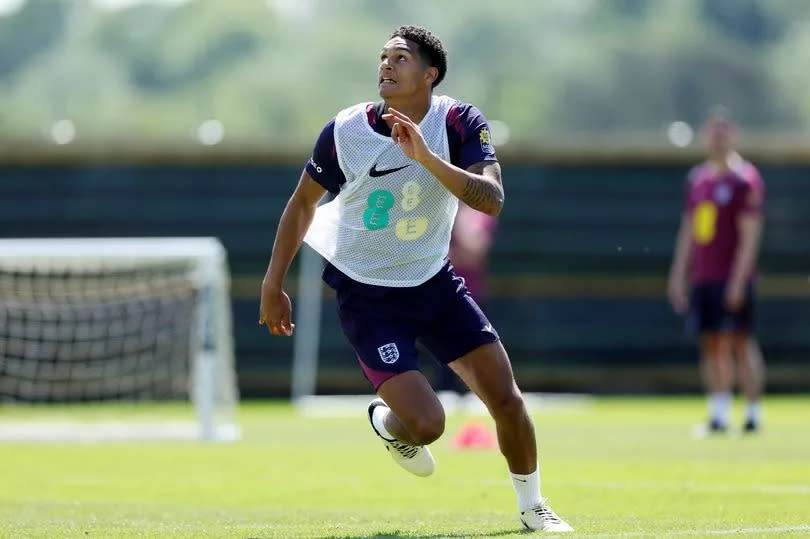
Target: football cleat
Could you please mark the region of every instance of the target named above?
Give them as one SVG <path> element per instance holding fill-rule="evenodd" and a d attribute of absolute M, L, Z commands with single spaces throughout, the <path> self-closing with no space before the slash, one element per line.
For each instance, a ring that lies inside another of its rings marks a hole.
<path fill-rule="evenodd" d="M 709 423 L 708 428 L 709 432 L 714 433 L 725 433 L 728 427 L 718 419 L 712 419 Z"/>
<path fill-rule="evenodd" d="M 727 426 L 723 423 L 716 419 L 712 419 L 705 423 L 696 424 L 692 430 L 692 437 L 695 439 L 706 439 L 710 437 L 723 435 L 727 433 Z"/>
<path fill-rule="evenodd" d="M 520 519 L 524 527 L 528 530 L 535 531 L 558 532 L 570 532 L 574 531 L 572 527 L 557 515 L 546 502 L 546 500 L 543 500 L 531 508 L 520 513 Z"/>
<path fill-rule="evenodd" d="M 387 439 L 379 433 L 373 423 L 372 418 L 374 410 L 379 406 L 388 407 L 382 399 L 376 398 L 368 405 L 368 415 L 371 426 L 375 433 L 382 441 L 387 450 L 395 462 L 403 468 L 413 474 L 422 477 L 431 475 L 435 469 L 435 462 L 429 449 L 425 446 L 412 445 L 393 439 Z"/>
<path fill-rule="evenodd" d="M 748 419 L 743 426 L 743 433 L 749 434 L 753 434 L 759 431 L 759 426 L 757 422 L 752 419 Z"/>

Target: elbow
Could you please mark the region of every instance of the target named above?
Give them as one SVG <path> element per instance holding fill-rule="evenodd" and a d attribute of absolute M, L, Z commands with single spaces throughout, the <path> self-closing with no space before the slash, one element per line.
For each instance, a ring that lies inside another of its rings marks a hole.
<path fill-rule="evenodd" d="M 497 197 L 490 206 L 487 211 L 483 212 L 492 217 L 498 217 L 502 211 L 504 203 L 504 198 L 502 193 L 501 196 Z"/>
<path fill-rule="evenodd" d="M 495 218 L 499 216 L 502 210 L 503 206 L 503 200 L 489 207 L 484 213 L 491 217 Z"/>

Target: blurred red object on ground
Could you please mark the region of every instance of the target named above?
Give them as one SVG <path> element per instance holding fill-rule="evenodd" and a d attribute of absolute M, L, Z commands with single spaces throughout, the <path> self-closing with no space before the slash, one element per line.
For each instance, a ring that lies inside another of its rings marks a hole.
<path fill-rule="evenodd" d="M 471 422 L 462 426 L 458 433 L 454 437 L 452 443 L 453 448 L 461 450 L 468 449 L 492 449 L 497 447 L 497 442 L 495 436 L 486 424 L 479 422 Z"/>

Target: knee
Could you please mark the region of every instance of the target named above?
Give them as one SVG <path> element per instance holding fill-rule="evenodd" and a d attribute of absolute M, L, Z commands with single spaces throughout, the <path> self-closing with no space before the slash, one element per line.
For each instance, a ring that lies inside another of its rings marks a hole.
<path fill-rule="evenodd" d="M 494 419 L 515 419 L 523 417 L 527 414 L 524 402 L 520 392 L 515 386 L 511 390 L 503 392 L 493 399 L 488 404 Z"/>
<path fill-rule="evenodd" d="M 408 426 L 409 432 L 414 442 L 419 445 L 427 445 L 435 441 L 443 434 L 445 427 L 445 417 L 443 409 L 440 409 L 430 414 L 426 414 L 412 421 Z"/>

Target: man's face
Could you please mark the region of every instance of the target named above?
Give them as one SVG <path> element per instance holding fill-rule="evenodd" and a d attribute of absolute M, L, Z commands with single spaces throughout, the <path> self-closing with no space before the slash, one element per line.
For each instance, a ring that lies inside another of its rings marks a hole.
<path fill-rule="evenodd" d="M 419 54 L 419 49 L 417 44 L 401 37 L 394 37 L 386 43 L 381 52 L 378 74 L 378 81 L 379 95 L 385 99 L 395 97 L 402 97 L 417 94 L 431 87 L 432 81 L 429 70 L 423 62 Z"/>
<path fill-rule="evenodd" d="M 705 138 L 707 147 L 710 153 L 717 154 L 725 154 L 733 148 L 736 131 L 734 126 L 728 119 L 719 117 L 717 118 L 710 118 L 707 122 L 705 128 Z"/>

